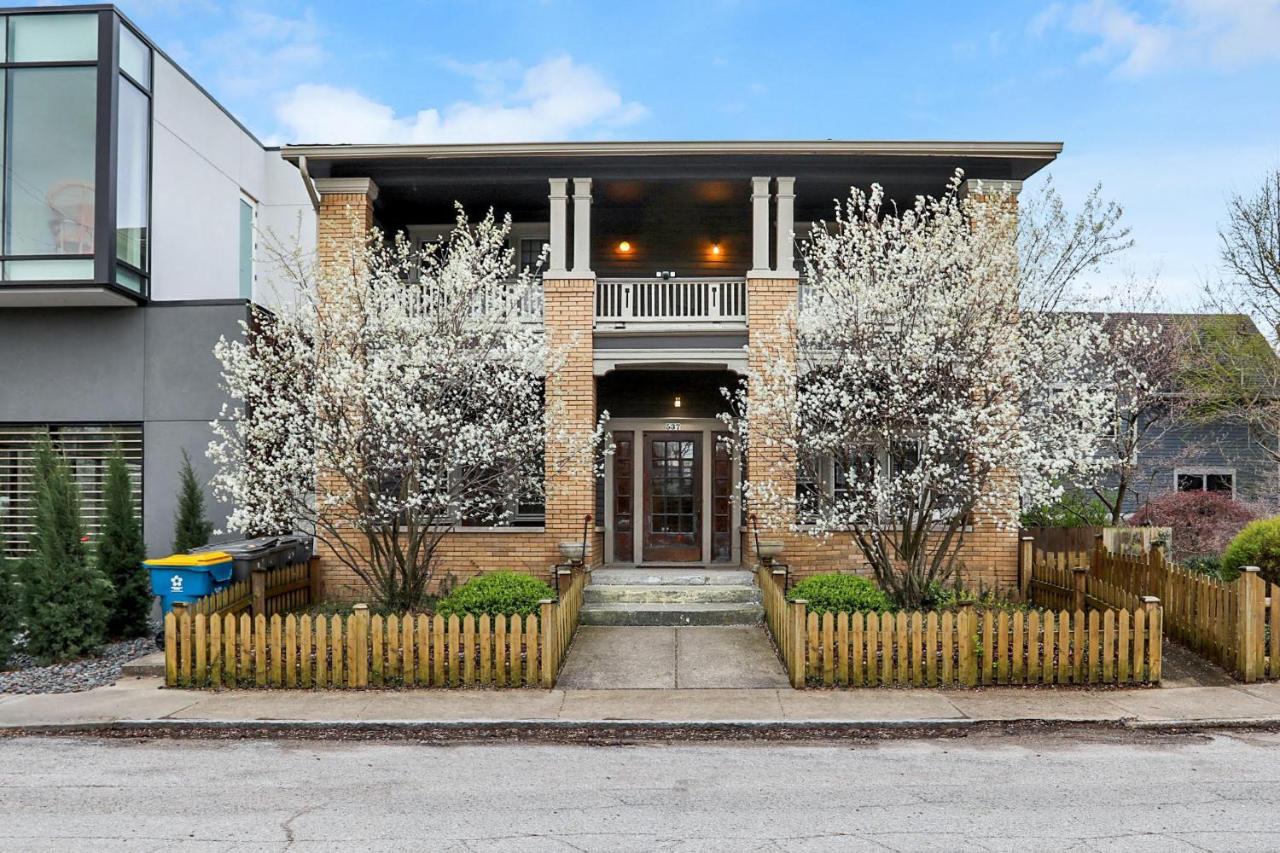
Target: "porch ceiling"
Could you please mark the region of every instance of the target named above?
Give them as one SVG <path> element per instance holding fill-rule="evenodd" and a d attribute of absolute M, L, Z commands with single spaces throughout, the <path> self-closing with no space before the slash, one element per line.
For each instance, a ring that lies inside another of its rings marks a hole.
<path fill-rule="evenodd" d="M 492 205 L 520 220 L 544 219 L 547 211 L 547 178 L 588 176 L 600 183 L 599 203 L 624 202 L 628 185 L 640 196 L 646 183 L 688 183 L 692 203 L 747 202 L 749 179 L 755 175 L 788 175 L 797 177 L 797 219 L 806 220 L 829 216 L 832 199 L 846 196 L 850 186 L 864 187 L 879 181 L 893 200 L 908 201 L 923 193 L 937 193 L 956 168 L 963 168 L 968 176 L 998 180 L 1024 180 L 1052 161 L 1061 149 L 1060 143 L 898 142 L 818 142 L 585 143 L 434 146 L 288 146 L 281 153 L 294 162 L 304 156 L 311 177 L 368 177 L 378 183 L 380 214 L 388 225 L 450 220 L 455 199 L 476 212 Z"/>

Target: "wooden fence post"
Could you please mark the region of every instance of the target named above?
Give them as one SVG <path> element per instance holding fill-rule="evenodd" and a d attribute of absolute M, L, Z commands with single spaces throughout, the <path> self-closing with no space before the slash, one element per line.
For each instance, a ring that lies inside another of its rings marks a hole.
<path fill-rule="evenodd" d="M 1020 541 L 1019 558 L 1019 588 L 1022 602 L 1029 602 L 1029 590 L 1032 578 L 1033 564 L 1033 551 L 1034 537 L 1028 536 L 1023 536 Z"/>
<path fill-rule="evenodd" d="M 1163 629 L 1162 624 L 1162 610 L 1160 598 L 1153 596 L 1141 596 L 1141 607 L 1145 611 L 1148 634 L 1147 641 L 1147 649 L 1149 662 L 1148 679 L 1152 684 L 1157 684 L 1161 681 Z M 1141 661 L 1134 661 L 1134 665 L 1137 671 L 1141 671 Z"/>
<path fill-rule="evenodd" d="M 1258 614 L 1261 608 L 1262 590 L 1263 585 L 1259 575 L 1259 568 L 1255 566 L 1244 566 L 1240 570 L 1236 583 L 1236 590 L 1238 611 L 1236 625 L 1236 667 L 1238 676 L 1247 683 L 1256 681 L 1259 646 L 1258 636 L 1263 630 Z"/>
<path fill-rule="evenodd" d="M 1103 555 L 1106 551 L 1105 540 L 1104 534 L 1099 533 L 1095 535 L 1093 551 L 1091 555 L 1091 560 L 1090 569 L 1095 576 L 1100 572 Z"/>
<path fill-rule="evenodd" d="M 251 614 L 255 617 L 259 615 L 266 616 L 266 588 L 267 572 L 265 568 L 256 567 L 251 570 Z"/>
<path fill-rule="evenodd" d="M 792 623 L 790 627 L 792 634 L 792 659 L 790 663 L 792 686 L 797 689 L 803 688 L 806 683 L 807 657 L 807 639 L 806 635 L 807 625 L 807 600 L 799 599 L 791 603 L 792 617 Z"/>
<path fill-rule="evenodd" d="M 1073 610 L 1083 612 L 1086 608 L 1086 583 L 1090 570 L 1088 567 L 1077 566 L 1072 569 L 1073 575 Z M 1095 551 L 1095 559 L 1101 555 Z"/>
<path fill-rule="evenodd" d="M 1153 542 L 1150 547 L 1146 564 L 1147 569 L 1146 588 L 1143 592 L 1164 597 L 1166 594 L 1163 583 L 1166 554 L 1166 547 L 1164 542 Z"/>
<path fill-rule="evenodd" d="M 555 606 L 550 599 L 540 600 L 541 642 L 541 679 L 542 687 L 549 690 L 553 688 L 555 681 L 557 664 L 556 645 L 556 629 Z"/>
<path fill-rule="evenodd" d="M 348 630 L 351 635 L 350 647 L 353 651 L 352 659 L 349 663 L 348 683 L 351 687 L 368 687 L 369 665 L 369 651 L 368 647 L 369 629 L 368 604 L 358 603 L 353 606 L 353 613 L 348 622 Z"/>

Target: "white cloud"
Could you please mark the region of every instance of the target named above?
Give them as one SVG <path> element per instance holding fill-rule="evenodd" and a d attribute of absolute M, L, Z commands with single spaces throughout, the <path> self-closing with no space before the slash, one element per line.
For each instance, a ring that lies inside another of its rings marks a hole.
<path fill-rule="evenodd" d="M 1280 0 L 1164 0 L 1159 14 L 1137 12 L 1128 0 L 1090 0 L 1069 5 L 1055 2 L 1033 19 L 1028 30 L 1036 37 L 1059 27 L 1094 38 L 1094 43 L 1080 56 L 1083 61 L 1110 65 L 1119 76 L 1139 76 L 1170 68 L 1203 65 L 1225 69 L 1263 62 L 1280 61 Z"/>
<path fill-rule="evenodd" d="M 283 137 L 298 143 L 423 143 L 540 141 L 607 134 L 611 129 L 635 122 L 647 113 L 641 103 L 629 102 L 594 69 L 574 62 L 569 56 L 559 56 L 522 70 L 512 63 L 453 64 L 449 67 L 474 79 L 482 101 L 459 101 L 441 108 L 427 108 L 410 115 L 397 115 L 394 109 L 353 89 L 321 84 L 299 84 L 278 101 L 275 112 Z"/>

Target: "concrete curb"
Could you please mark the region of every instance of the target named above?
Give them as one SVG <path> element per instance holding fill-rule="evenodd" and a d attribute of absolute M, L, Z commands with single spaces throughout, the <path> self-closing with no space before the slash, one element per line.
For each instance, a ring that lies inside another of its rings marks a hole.
<path fill-rule="evenodd" d="M 1230 731 L 1280 731 L 1280 718 L 1246 718 L 1194 720 L 1083 719 L 939 719 L 842 721 L 820 720 L 766 721 L 754 720 L 662 721 L 590 720 L 370 720 L 366 721 L 258 720 L 178 720 L 166 718 L 2 727 L 0 738 L 31 736 L 90 736 L 120 738 L 227 739 L 279 738 L 341 740 L 419 740 L 460 742 L 501 740 L 593 743 L 638 740 L 686 740 L 691 741 L 746 740 L 810 741 L 851 738 L 872 740 L 917 737 L 962 737 L 974 734 L 1011 734 L 1062 732 L 1137 732 L 1172 735 Z"/>

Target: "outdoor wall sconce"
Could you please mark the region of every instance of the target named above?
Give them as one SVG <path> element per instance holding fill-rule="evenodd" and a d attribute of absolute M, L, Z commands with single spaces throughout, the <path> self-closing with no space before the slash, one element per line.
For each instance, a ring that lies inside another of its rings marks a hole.
<path fill-rule="evenodd" d="M 723 252 L 721 245 L 717 242 L 710 245 L 710 254 L 715 257 L 720 257 Z"/>
<path fill-rule="evenodd" d="M 617 251 L 621 254 L 629 254 L 632 250 L 632 246 L 629 241 L 623 240 L 617 244 Z"/>

